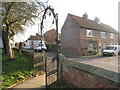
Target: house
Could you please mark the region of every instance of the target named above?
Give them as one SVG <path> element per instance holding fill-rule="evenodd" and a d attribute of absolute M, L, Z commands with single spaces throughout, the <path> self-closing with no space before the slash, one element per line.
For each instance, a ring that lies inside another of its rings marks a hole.
<path fill-rule="evenodd" d="M 57 34 L 55 29 L 52 29 L 48 31 L 44 34 L 44 38 L 47 43 L 51 44 L 55 44 L 56 42 L 56 34 Z"/>
<path fill-rule="evenodd" d="M 88 53 L 92 50 L 96 50 L 99 51 L 100 54 L 104 48 L 105 49 L 107 45 L 112 44 L 118 44 L 118 32 L 110 26 L 100 22 L 99 18 L 97 18 L 97 17 L 93 20 L 88 19 L 88 15 L 86 13 L 82 16 L 84 17 L 75 16 L 77 15 L 68 14 L 68 15 L 63 26 L 61 30 L 61 52 L 64 53 L 74 54 L 83 55 Z"/>
<path fill-rule="evenodd" d="M 46 44 L 56 44 L 56 36 L 57 34 L 55 29 L 52 29 L 44 33 L 44 35 L 42 36 L 39 34 L 37 32 L 35 36 L 31 35 L 30 36 L 24 43 L 25 47 L 31 49 L 33 49 L 36 45 L 35 46 L 35 41 L 43 40 L 44 41 L 48 43 Z M 60 38 L 60 34 L 58 34 L 59 40 Z"/>
<path fill-rule="evenodd" d="M 30 36 L 24 43 L 26 48 L 27 47 L 33 49 L 34 45 L 34 41 L 39 40 L 41 40 L 42 36 L 41 38 L 41 34 L 40 36 L 37 32 L 35 36 L 31 35 Z"/>
<path fill-rule="evenodd" d="M 44 40 L 49 44 L 56 44 L 56 37 L 57 33 L 55 29 L 52 29 L 48 31 L 44 34 Z M 60 41 L 61 38 L 59 32 L 58 34 L 58 38 Z"/>

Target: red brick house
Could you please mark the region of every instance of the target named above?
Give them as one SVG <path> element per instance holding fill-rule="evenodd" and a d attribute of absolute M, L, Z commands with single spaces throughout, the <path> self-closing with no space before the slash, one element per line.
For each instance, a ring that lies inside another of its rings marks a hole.
<path fill-rule="evenodd" d="M 51 44 L 55 44 L 56 42 L 56 30 L 54 29 L 52 29 L 48 31 L 44 34 L 44 38 L 47 43 Z"/>
<path fill-rule="evenodd" d="M 57 34 L 55 29 L 52 29 L 48 31 L 44 34 L 44 40 L 49 44 L 56 44 L 56 36 Z M 59 41 L 61 38 L 61 37 L 59 33 L 58 34 Z"/>
<path fill-rule="evenodd" d="M 71 14 L 68 14 L 68 15 L 63 26 L 61 30 L 61 51 L 62 53 L 79 54 L 79 55 L 86 54 L 91 50 L 98 50 L 100 52 L 104 49 L 105 49 L 107 45 L 114 44 L 118 44 L 118 32 L 110 26 L 99 22 L 101 21 L 97 18 L 96 18 L 93 20 L 88 19 L 88 15 L 85 13 L 83 16 L 83 17 L 76 16 Z"/>

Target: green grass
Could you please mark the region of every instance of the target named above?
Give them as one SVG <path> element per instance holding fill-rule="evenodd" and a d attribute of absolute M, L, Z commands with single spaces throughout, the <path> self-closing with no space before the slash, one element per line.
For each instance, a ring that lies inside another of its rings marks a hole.
<path fill-rule="evenodd" d="M 23 54 L 21 58 L 19 58 L 19 54 L 15 49 L 14 51 L 15 59 L 12 61 L 8 61 L 7 56 L 8 55 L 3 54 L 2 57 L 2 88 L 5 88 L 21 81 L 24 80 L 29 77 L 33 74 L 33 65 L 31 60 L 28 60 L 30 59 L 26 56 L 24 55 Z M 0 48 L 0 52 L 1 54 L 1 50 Z"/>

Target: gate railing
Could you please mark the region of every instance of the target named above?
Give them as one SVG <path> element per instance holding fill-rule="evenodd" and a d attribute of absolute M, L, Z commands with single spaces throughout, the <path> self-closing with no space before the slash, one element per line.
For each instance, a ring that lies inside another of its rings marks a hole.
<path fill-rule="evenodd" d="M 44 53 L 45 67 L 45 77 L 46 75 L 45 79 L 46 83 L 46 88 L 53 84 L 57 82 L 57 74 L 58 70 L 57 65 L 57 60 L 54 60 L 54 62 L 52 57 L 51 59 L 51 57 L 46 55 L 46 53 Z"/>
<path fill-rule="evenodd" d="M 35 53 L 33 57 L 33 74 L 35 75 L 40 74 L 42 74 L 40 73 L 45 71 L 45 60 L 42 58 L 44 58 L 43 53 Z"/>

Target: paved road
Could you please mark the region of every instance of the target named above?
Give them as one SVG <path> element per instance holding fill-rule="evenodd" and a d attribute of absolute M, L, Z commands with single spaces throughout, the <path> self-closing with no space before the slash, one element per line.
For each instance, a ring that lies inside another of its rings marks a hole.
<path fill-rule="evenodd" d="M 87 64 L 102 68 L 115 72 L 119 72 L 120 74 L 120 71 L 117 71 L 120 69 L 118 69 L 120 66 L 119 61 L 120 63 L 119 58 L 120 60 L 120 56 L 93 56 L 95 57 L 91 57 L 81 58 L 82 57 L 76 58 L 67 58 L 70 60 L 75 60 L 81 63 Z"/>

